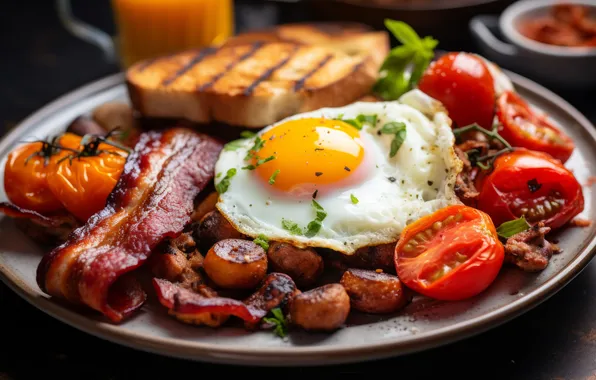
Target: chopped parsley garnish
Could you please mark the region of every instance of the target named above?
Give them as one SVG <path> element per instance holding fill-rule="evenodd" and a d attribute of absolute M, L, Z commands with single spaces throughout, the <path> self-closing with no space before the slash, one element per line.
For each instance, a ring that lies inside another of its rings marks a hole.
<path fill-rule="evenodd" d="M 241 138 L 236 140 L 231 141 L 224 146 L 224 150 L 227 151 L 234 151 L 240 148 L 246 140 L 255 136 L 256 136 L 256 133 L 251 131 L 244 131 L 240 133 Z"/>
<path fill-rule="evenodd" d="M 248 170 L 253 170 L 257 167 L 261 165 L 274 159 L 275 159 L 275 156 L 269 156 L 269 157 L 262 159 L 258 159 L 254 165 L 252 164 L 246 166 L 241 169 Z"/>
<path fill-rule="evenodd" d="M 352 194 L 350 194 L 351 201 L 354 205 L 355 204 L 359 203 L 359 201 L 357 197 Z"/>
<path fill-rule="evenodd" d="M 316 218 L 307 225 L 307 228 L 304 234 L 305 236 L 310 237 L 315 236 L 320 230 L 322 226 L 322 221 L 327 217 L 327 213 L 322 207 L 319 203 L 312 199 L 312 206 L 316 213 Z"/>
<path fill-rule="evenodd" d="M 272 317 L 266 317 L 262 320 L 267 323 L 275 326 L 273 331 L 277 335 L 282 338 L 286 336 L 288 327 L 287 322 L 283 314 L 283 313 L 279 307 L 278 307 L 271 310 Z"/>
<path fill-rule="evenodd" d="M 254 145 L 250 148 L 244 160 L 248 160 L 256 156 L 256 153 L 264 146 L 265 142 L 265 141 L 258 136 L 256 136 Z"/>
<path fill-rule="evenodd" d="M 405 140 L 406 138 L 406 124 L 402 122 L 389 122 L 382 127 L 381 131 L 383 134 L 387 134 L 394 135 L 394 137 L 391 143 L 390 152 L 390 157 L 394 157 Z"/>
<path fill-rule="evenodd" d="M 528 188 L 531 193 L 533 193 L 539 190 L 542 186 L 542 184 L 538 183 L 537 179 L 535 178 L 533 179 L 532 179 L 527 182 Z"/>
<path fill-rule="evenodd" d="M 237 171 L 235 168 L 230 168 L 226 173 L 225 177 L 220 180 L 220 182 L 215 185 L 216 191 L 220 194 L 222 194 L 226 192 L 230 184 L 230 180 L 236 175 Z"/>
<path fill-rule="evenodd" d="M 280 171 L 280 169 L 277 169 L 270 177 L 268 182 L 269 182 L 270 185 L 273 185 L 275 182 L 275 180 Z"/>
<path fill-rule="evenodd" d="M 302 234 L 302 230 L 298 225 L 298 224 L 292 221 L 286 219 L 282 219 L 282 228 L 286 230 L 295 235 L 300 235 Z"/>
<path fill-rule="evenodd" d="M 343 119 L 343 114 L 339 116 L 337 120 L 340 120 L 355 127 L 356 129 L 360 130 L 363 128 L 363 124 L 366 123 L 371 124 L 369 125 L 375 126 L 377 121 L 377 115 L 368 115 L 360 114 L 354 119 Z"/>
<path fill-rule="evenodd" d="M 379 95 L 385 100 L 397 100 L 401 95 L 415 87 L 433 58 L 434 58 L 434 49 L 439 44 L 437 40 L 429 36 L 422 38 L 407 24 L 401 21 L 386 19 L 385 26 L 402 45 L 396 47 L 391 50 L 380 68 L 380 76 L 372 90 Z"/>
<path fill-rule="evenodd" d="M 242 131 L 240 134 L 241 137 L 246 138 L 251 138 L 257 135 L 255 134 L 257 133 L 250 131 Z"/>
<path fill-rule="evenodd" d="M 286 230 L 295 235 L 303 235 L 307 237 L 312 237 L 316 235 L 321 229 L 323 220 L 327 217 L 327 213 L 320 204 L 313 199 L 312 202 L 312 207 L 316 214 L 315 219 L 310 222 L 303 231 L 298 224 L 292 221 L 282 218 L 282 227 Z"/>
<path fill-rule="evenodd" d="M 506 239 L 514 235 L 525 231 L 531 227 L 527 222 L 524 216 L 517 219 L 502 223 L 496 230 L 498 235 Z"/>
<path fill-rule="evenodd" d="M 252 241 L 256 244 L 260 246 L 266 251 L 269 249 L 269 239 L 264 235 L 260 234 Z"/>

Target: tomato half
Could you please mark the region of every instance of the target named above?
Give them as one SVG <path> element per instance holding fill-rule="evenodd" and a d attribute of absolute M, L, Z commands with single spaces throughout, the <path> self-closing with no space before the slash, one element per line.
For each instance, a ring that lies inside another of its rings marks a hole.
<path fill-rule="evenodd" d="M 565 163 L 571 155 L 574 149 L 574 144 L 571 138 L 569 137 L 550 122 L 544 115 L 539 114 L 532 110 L 527 102 L 514 92 L 508 91 L 500 96 L 497 102 L 497 108 L 496 112 L 500 122 L 499 129 L 499 134 L 509 142 L 513 147 L 520 147 L 545 152 Z"/>
<path fill-rule="evenodd" d="M 78 157 L 71 160 L 66 159 L 57 164 L 54 170 L 47 174 L 48 185 L 51 190 L 69 212 L 82 221 L 86 221 L 89 217 L 104 208 L 108 196 L 115 186 L 123 170 L 126 159 L 126 151 L 103 143 L 99 145 L 97 155 Z"/>
<path fill-rule="evenodd" d="M 10 152 L 5 165 L 4 176 L 4 187 L 9 201 L 20 208 L 35 211 L 41 214 L 49 214 L 64 209 L 63 205 L 50 189 L 47 183 L 47 175 L 54 170 L 56 162 L 68 152 L 56 148 L 56 144 L 74 149 L 79 147 L 80 137 L 70 133 L 66 133 L 53 142 L 34 142 L 21 145 Z"/>
<path fill-rule="evenodd" d="M 584 202 L 582 187 L 572 173 L 558 160 L 545 153 L 518 148 L 514 151 L 500 155 L 494 162 L 492 170 L 480 173 L 476 183 L 476 187 L 480 193 L 477 207 L 489 214 L 495 224 L 499 225 L 504 222 L 518 218 L 524 215 L 531 225 L 541 221 L 553 229 L 562 226 L 583 210 Z"/>
<path fill-rule="evenodd" d="M 428 95 L 440 101 L 446 108 L 450 117 L 459 128 L 476 122 L 485 129 L 491 129 L 494 116 L 495 96 L 494 80 L 485 62 L 475 55 L 462 52 L 452 52 L 442 56 L 437 60 L 432 62 L 422 76 L 418 84 L 419 89 Z"/>
<path fill-rule="evenodd" d="M 504 260 L 504 248 L 498 237 L 493 223 L 488 215 L 477 209 L 462 205 L 453 205 L 439 210 L 414 222 L 405 228 L 395 249 L 395 266 L 399 278 L 409 288 L 428 297 L 441 300 L 461 300 L 481 293 L 493 282 L 501 268 Z"/>

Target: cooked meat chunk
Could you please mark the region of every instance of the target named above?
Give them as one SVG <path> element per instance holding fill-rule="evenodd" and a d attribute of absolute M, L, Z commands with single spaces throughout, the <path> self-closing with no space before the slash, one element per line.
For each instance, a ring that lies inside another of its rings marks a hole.
<path fill-rule="evenodd" d="M 343 286 L 339 284 L 328 284 L 297 295 L 290 302 L 290 322 L 307 330 L 334 330 L 342 326 L 347 318 L 350 310 L 350 299 Z"/>
<path fill-rule="evenodd" d="M 525 271 L 532 272 L 539 271 L 545 269 L 549 262 L 549 260 L 554 253 L 558 253 L 560 249 L 557 245 L 546 240 L 545 235 L 550 231 L 550 227 L 546 227 L 542 221 L 525 231 L 517 234 L 509 238 L 504 246 L 505 250 L 505 261 L 514 264 Z"/>
<path fill-rule="evenodd" d="M 243 235 L 235 229 L 219 211 L 213 210 L 205 215 L 195 227 L 194 230 L 194 238 L 199 243 L 200 247 L 204 252 L 208 250 L 217 242 L 226 239 L 238 239 L 243 237 Z"/>
<path fill-rule="evenodd" d="M 332 251 L 326 252 L 325 257 L 330 267 L 333 267 L 341 271 L 345 271 L 349 268 L 355 268 L 375 270 L 380 269 L 384 272 L 395 274 L 395 268 L 393 259 L 396 242 L 393 243 L 383 244 L 375 246 L 371 246 L 360 248 L 352 255 L 346 255 L 339 252 Z"/>
<path fill-rule="evenodd" d="M 217 286 L 227 289 L 248 289 L 255 288 L 265 278 L 267 271 L 267 256 L 263 248 L 251 241 L 240 239 L 226 239 L 220 241 L 213 245 L 206 255 L 203 265 L 203 267 L 207 275 Z"/>
<path fill-rule="evenodd" d="M 379 273 L 375 271 L 358 269 L 348 269 L 343 275 L 340 282 L 344 287 L 350 297 L 352 308 L 361 311 L 368 313 L 377 313 L 377 314 L 394 312 L 405 306 L 409 300 L 405 288 L 401 283 L 397 276 L 384 273 Z"/>
<path fill-rule="evenodd" d="M 203 199 L 200 202 L 195 208 L 194 212 L 191 216 L 192 221 L 195 222 L 199 221 L 208 213 L 215 210 L 215 206 L 218 200 L 219 194 L 215 191 L 210 193 Z"/>
<path fill-rule="evenodd" d="M 295 281 L 298 286 L 309 286 L 316 282 L 323 272 L 324 268 L 323 258 L 313 249 L 309 248 L 304 249 L 298 248 L 290 244 L 281 242 L 274 242 L 270 244 L 267 254 L 270 265 L 272 271 L 284 273 L 288 275 Z"/>

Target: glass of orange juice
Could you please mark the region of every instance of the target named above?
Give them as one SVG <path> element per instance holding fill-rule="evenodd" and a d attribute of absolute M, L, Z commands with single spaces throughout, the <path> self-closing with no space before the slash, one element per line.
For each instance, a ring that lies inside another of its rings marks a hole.
<path fill-rule="evenodd" d="M 101 30 L 78 19 L 73 15 L 69 0 L 56 0 L 58 14 L 63 25 L 74 35 L 100 47 L 110 62 L 119 62 L 124 69 L 139 61 L 174 53 L 185 50 L 220 44 L 234 33 L 233 0 L 110 0 L 117 31 L 117 35 L 113 37 Z"/>

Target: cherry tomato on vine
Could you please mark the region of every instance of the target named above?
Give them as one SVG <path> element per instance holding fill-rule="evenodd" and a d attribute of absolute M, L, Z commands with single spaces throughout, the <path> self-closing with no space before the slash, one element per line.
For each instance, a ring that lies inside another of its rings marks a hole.
<path fill-rule="evenodd" d="M 4 169 L 4 188 L 10 202 L 23 209 L 31 210 L 44 215 L 65 209 L 61 202 L 48 187 L 47 180 L 47 174 L 54 170 L 56 161 L 65 155 L 65 151 L 56 148 L 56 144 L 76 149 L 81 138 L 73 134 L 68 133 L 47 142 L 42 141 L 27 143 L 17 147 L 9 153 Z"/>
<path fill-rule="evenodd" d="M 419 89 L 428 95 L 440 101 L 446 108 L 450 117 L 458 128 L 471 124 L 476 123 L 486 129 L 491 129 L 493 123 L 495 102 L 496 98 L 494 86 L 494 80 L 485 62 L 480 58 L 472 54 L 461 52 L 452 52 L 444 55 L 431 63 L 421 78 L 418 84 Z"/>
<path fill-rule="evenodd" d="M 398 277 L 409 288 L 428 297 L 441 300 L 459 300 L 474 296 L 482 292 L 494 281 L 502 266 L 504 259 L 504 248 L 497 235 L 495 227 L 489 216 L 483 212 L 474 208 L 462 205 L 454 205 L 443 208 L 412 223 L 405 228 L 395 248 L 394 261 Z"/>
<path fill-rule="evenodd" d="M 104 208 L 108 196 L 115 186 L 123 170 L 127 155 L 126 151 L 108 144 L 92 142 L 84 146 L 80 154 L 64 157 L 58 162 L 53 170 L 47 174 L 47 180 L 50 190 L 69 212 L 82 221 L 86 221 L 92 215 Z"/>
<path fill-rule="evenodd" d="M 500 96 L 497 102 L 497 108 L 496 112 L 500 123 L 498 133 L 509 142 L 513 147 L 521 147 L 533 150 L 545 152 L 565 163 L 571 155 L 574 149 L 574 144 L 570 137 L 569 137 L 555 126 L 543 115 L 539 114 L 530 108 L 529 104 L 514 92 L 508 91 Z"/>
<path fill-rule="evenodd" d="M 500 155 L 494 160 L 492 170 L 481 172 L 476 181 L 476 187 L 480 193 L 477 206 L 481 210 L 489 214 L 496 225 L 524 216 L 531 225 L 540 221 L 544 221 L 545 225 L 554 229 L 562 226 L 583 210 L 584 206 L 584 198 L 581 186 L 573 174 L 558 160 L 545 153 L 517 147 L 514 151 Z"/>

